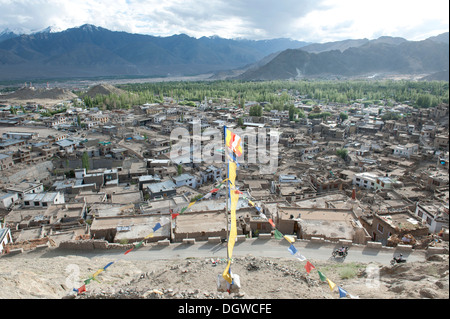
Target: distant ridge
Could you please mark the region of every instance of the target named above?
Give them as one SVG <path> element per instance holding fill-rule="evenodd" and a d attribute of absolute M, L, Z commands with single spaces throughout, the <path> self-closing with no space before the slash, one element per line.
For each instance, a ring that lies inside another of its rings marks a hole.
<path fill-rule="evenodd" d="M 449 57 L 448 32 L 422 41 L 408 41 L 402 38 L 382 37 L 372 40 L 343 41 L 325 44 L 315 44 L 296 49 L 288 49 L 280 53 L 267 63 L 256 68 L 249 69 L 234 79 L 244 80 L 272 80 L 310 78 L 323 78 L 366 77 L 376 74 L 437 74 L 449 69 Z"/>
<path fill-rule="evenodd" d="M 43 78 L 98 77 L 103 76 L 169 76 L 202 74 L 233 69 L 254 63 L 268 55 L 290 48 L 299 48 L 309 43 L 284 39 L 263 40 L 259 41 L 247 40 L 233 40 L 216 37 L 203 37 L 199 39 L 193 38 L 183 34 L 166 37 L 157 37 L 145 35 L 111 31 L 97 26 L 87 24 L 77 28 L 72 28 L 59 32 L 53 32 L 49 29 L 33 34 L 13 37 L 0 42 L 0 80 L 9 80 Z"/>

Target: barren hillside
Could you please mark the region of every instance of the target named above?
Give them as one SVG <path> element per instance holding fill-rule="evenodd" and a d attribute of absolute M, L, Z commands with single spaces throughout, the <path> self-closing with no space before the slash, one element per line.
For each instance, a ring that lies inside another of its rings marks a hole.
<path fill-rule="evenodd" d="M 337 285 L 332 292 L 327 282 L 322 282 L 314 268 L 308 275 L 305 269 L 305 262 L 301 262 L 294 258 L 265 258 L 250 256 L 235 258 L 232 265 L 233 273 L 240 275 L 241 289 L 235 293 L 217 292 L 217 278 L 225 268 L 225 263 L 208 258 L 192 258 L 151 261 L 119 260 L 106 270 L 97 276 L 99 282 L 91 281 L 86 287 L 87 291 L 76 297 L 73 288 L 79 288 L 86 279 L 111 260 L 101 258 L 90 258 L 76 256 L 41 258 L 31 251 L 20 256 L 0 257 L 0 298 L 21 299 L 25 298 L 50 299 L 70 298 L 89 299 L 111 298 L 130 299 L 144 298 L 161 299 L 339 299 L 338 286 L 346 290 L 350 295 L 364 299 L 420 299 L 424 298 L 441 299 L 449 299 L 449 268 L 448 255 L 436 255 L 423 262 L 407 263 L 392 267 L 373 264 L 346 263 L 314 261 L 314 265 Z"/>
<path fill-rule="evenodd" d="M 28 102 L 33 103 L 38 103 L 44 105 L 53 105 L 63 101 L 71 100 L 78 97 L 77 95 L 68 90 L 60 88 L 47 89 L 39 88 L 34 88 L 24 87 L 19 89 L 14 92 L 8 94 L 4 94 L 0 95 L 0 100 L 7 101 L 12 104 L 19 103 L 24 103 Z"/>
<path fill-rule="evenodd" d="M 92 87 L 86 92 L 86 95 L 94 99 L 96 95 L 108 95 L 113 94 L 120 95 L 126 92 L 112 85 L 106 83 L 104 84 L 99 84 Z"/>

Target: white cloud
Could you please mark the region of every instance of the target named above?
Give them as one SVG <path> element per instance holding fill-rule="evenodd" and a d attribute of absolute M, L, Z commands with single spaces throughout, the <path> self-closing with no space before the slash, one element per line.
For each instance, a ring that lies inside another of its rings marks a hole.
<path fill-rule="evenodd" d="M 174 0 L 99 0 L 95 1 L 83 0 L 74 1 L 64 0 L 0 0 L 0 30 L 7 28 L 13 29 L 36 30 L 51 26 L 61 29 L 78 26 L 87 23 L 113 30 L 162 36 L 184 33 L 196 37 L 216 35 L 227 38 L 245 38 L 262 39 L 282 37 L 314 42 L 334 41 L 352 38 L 374 38 L 384 35 L 405 37 L 409 40 L 419 40 L 448 31 L 449 9 L 449 0 L 380 0 L 376 1 L 360 0 Z"/>

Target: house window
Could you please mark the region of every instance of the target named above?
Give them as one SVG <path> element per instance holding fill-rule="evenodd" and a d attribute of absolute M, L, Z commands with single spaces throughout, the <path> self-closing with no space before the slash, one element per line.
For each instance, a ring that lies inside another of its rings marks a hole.
<path fill-rule="evenodd" d="M 28 201 L 24 201 L 24 204 L 28 206 L 29 204 L 30 206 L 30 202 Z"/>
<path fill-rule="evenodd" d="M 42 206 L 46 207 L 48 205 L 46 204 L 48 203 L 44 202 L 43 201 Z"/>
<path fill-rule="evenodd" d="M 422 211 L 418 211 L 418 216 L 421 217 L 423 216 L 423 212 Z"/>
<path fill-rule="evenodd" d="M 380 233 L 383 233 L 384 229 L 382 225 L 380 224 L 378 224 L 377 229 Z"/>
<path fill-rule="evenodd" d="M 427 217 L 426 220 L 427 224 L 430 225 L 432 224 L 432 219 L 429 217 Z"/>

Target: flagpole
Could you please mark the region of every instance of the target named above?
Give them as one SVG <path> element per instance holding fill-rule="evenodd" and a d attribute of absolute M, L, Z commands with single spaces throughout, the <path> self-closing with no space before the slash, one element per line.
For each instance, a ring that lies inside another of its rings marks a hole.
<path fill-rule="evenodd" d="M 229 234 L 228 212 L 229 188 L 229 179 L 228 181 L 229 175 L 229 163 L 227 166 L 226 145 L 226 127 L 224 124 L 224 144 L 223 151 L 224 149 L 225 160 L 224 164 L 226 169 L 226 175 L 227 179 L 226 184 L 227 185 L 226 190 L 226 207 L 225 211 L 226 223 L 227 236 L 226 237 L 227 242 L 228 242 Z M 227 250 L 227 261 L 229 257 L 228 249 Z"/>

